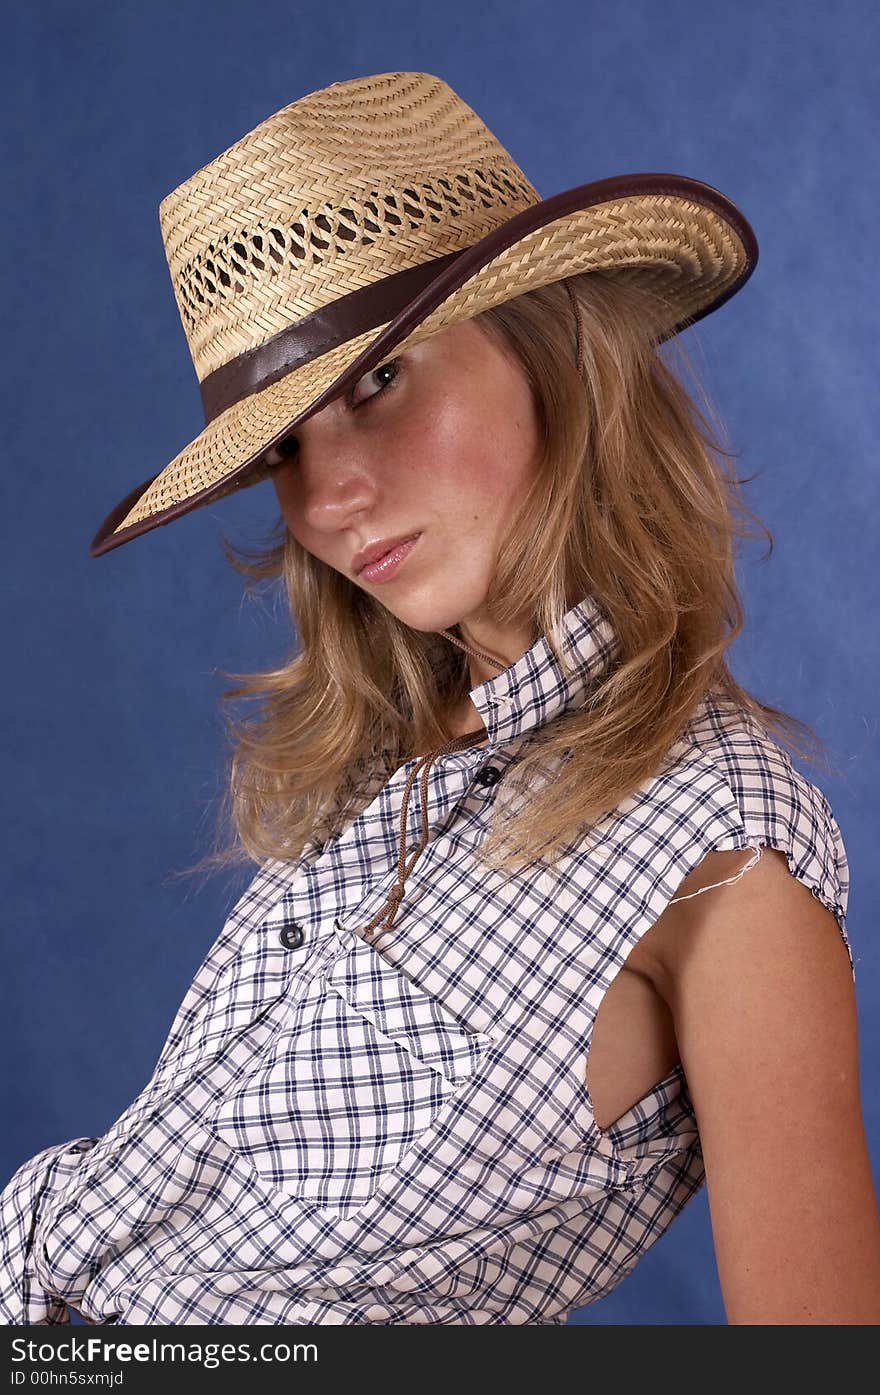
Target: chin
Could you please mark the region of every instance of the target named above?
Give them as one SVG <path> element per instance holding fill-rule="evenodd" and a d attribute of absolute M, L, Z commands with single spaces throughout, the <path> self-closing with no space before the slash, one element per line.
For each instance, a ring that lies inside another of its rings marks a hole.
<path fill-rule="evenodd" d="M 471 614 L 476 607 L 442 604 L 435 599 L 414 597 L 410 599 L 403 596 L 397 601 L 385 603 L 388 609 L 404 624 L 415 630 L 425 633 L 438 632 L 464 622 L 465 617 Z"/>

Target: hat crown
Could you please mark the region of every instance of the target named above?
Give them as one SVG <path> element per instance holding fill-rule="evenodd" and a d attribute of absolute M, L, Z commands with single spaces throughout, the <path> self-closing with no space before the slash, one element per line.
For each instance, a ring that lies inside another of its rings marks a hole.
<path fill-rule="evenodd" d="M 472 109 L 441 79 L 427 73 L 390 73 L 336 83 L 295 101 L 272 115 L 167 195 L 159 205 L 160 224 L 177 304 L 199 382 L 211 373 L 283 329 L 348 294 L 404 269 L 462 250 L 541 198 L 520 168 Z"/>

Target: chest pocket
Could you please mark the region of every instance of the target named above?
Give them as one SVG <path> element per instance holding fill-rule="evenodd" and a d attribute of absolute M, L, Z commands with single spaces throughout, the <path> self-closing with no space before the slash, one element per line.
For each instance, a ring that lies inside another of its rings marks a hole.
<path fill-rule="evenodd" d="M 431 1126 L 442 1109 L 473 1076 L 492 1038 L 471 1030 L 366 942 L 346 935 L 338 956 L 305 986 L 299 1000 L 291 1002 L 268 1047 L 214 1113 L 210 1126 L 220 1139 L 242 1155 L 270 1184 L 335 1216 L 351 1216 L 365 1205 Z"/>

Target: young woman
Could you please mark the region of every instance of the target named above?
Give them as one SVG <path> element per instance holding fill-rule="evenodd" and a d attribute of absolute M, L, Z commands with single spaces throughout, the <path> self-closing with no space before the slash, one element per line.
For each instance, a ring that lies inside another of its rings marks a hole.
<path fill-rule="evenodd" d="M 743 623 L 733 564 L 743 504 L 705 419 L 659 350 L 680 329 L 718 306 L 744 283 L 758 255 L 748 223 L 718 191 L 676 175 L 632 175 L 541 199 L 484 125 L 444 83 L 426 74 L 388 74 L 329 87 L 278 112 L 169 196 L 160 208 L 170 267 L 205 402 L 206 428 L 164 471 L 121 501 L 91 544 L 96 556 L 235 488 L 272 478 L 282 517 L 263 551 L 228 553 L 249 579 L 281 578 L 299 637 L 289 664 L 243 680 L 229 695 L 258 699 L 257 713 L 233 722 L 229 807 L 235 839 L 215 860 L 244 855 L 259 867 L 194 978 L 146 1088 L 105 1135 L 53 1146 L 21 1166 L 0 1197 L 0 1312 L 7 1323 L 64 1323 L 71 1307 L 99 1323 L 556 1323 L 616 1286 L 706 1181 L 726 1313 L 731 1323 L 874 1323 L 880 1320 L 880 1227 L 860 1107 L 853 970 L 845 923 L 849 873 L 839 827 L 823 793 L 798 772 L 771 732 L 793 746 L 810 729 L 742 689 L 724 656 Z"/>

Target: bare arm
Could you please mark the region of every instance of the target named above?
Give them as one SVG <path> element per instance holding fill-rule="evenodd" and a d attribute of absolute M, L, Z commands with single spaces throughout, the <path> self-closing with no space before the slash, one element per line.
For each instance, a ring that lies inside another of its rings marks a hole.
<path fill-rule="evenodd" d="M 668 907 L 653 945 L 655 985 L 669 1005 L 701 1136 L 717 1265 L 728 1321 L 732 1324 L 880 1324 L 880 1219 L 862 1118 L 859 1083 L 856 1001 L 848 958 L 833 914 L 790 874 L 783 854 L 766 848 L 760 862 L 738 881 Z M 743 854 L 711 853 L 682 891 L 728 875 L 742 865 Z"/>

